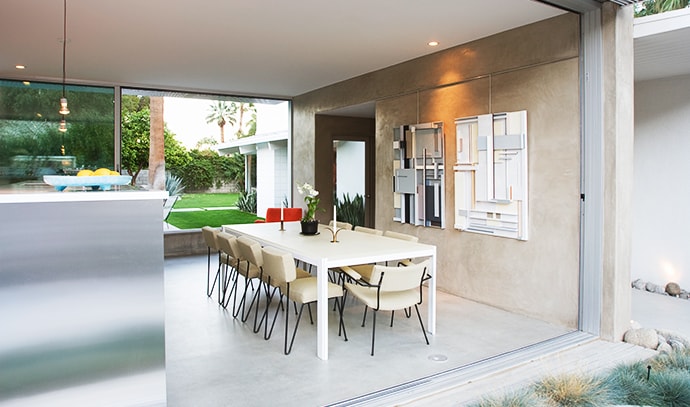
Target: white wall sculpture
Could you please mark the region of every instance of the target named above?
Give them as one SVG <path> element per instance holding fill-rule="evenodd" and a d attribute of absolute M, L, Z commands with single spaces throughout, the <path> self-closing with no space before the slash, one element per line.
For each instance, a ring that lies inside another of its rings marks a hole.
<path fill-rule="evenodd" d="M 454 227 L 459 230 L 524 240 L 528 240 L 528 188 L 527 111 L 490 114 L 456 119 L 456 163 L 454 167 L 455 195 L 455 214 Z"/>

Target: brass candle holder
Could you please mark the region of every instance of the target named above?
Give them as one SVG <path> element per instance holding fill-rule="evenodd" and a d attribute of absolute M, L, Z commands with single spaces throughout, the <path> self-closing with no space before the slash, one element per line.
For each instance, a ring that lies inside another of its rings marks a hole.
<path fill-rule="evenodd" d="M 331 243 L 338 243 L 337 236 L 339 232 L 340 231 L 344 229 L 342 228 L 338 228 L 337 226 L 333 226 L 333 228 L 329 227 L 324 228 L 328 230 L 332 233 L 332 238 Z"/>

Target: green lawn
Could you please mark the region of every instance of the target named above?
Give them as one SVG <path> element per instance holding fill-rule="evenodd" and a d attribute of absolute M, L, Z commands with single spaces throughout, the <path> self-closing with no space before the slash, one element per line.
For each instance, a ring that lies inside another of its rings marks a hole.
<path fill-rule="evenodd" d="M 232 209 L 214 210 L 205 210 L 205 208 L 231 207 L 236 206 L 240 193 L 220 193 L 198 194 L 189 194 L 185 193 L 178 199 L 174 205 L 173 209 L 178 209 L 201 208 L 197 211 L 193 211 L 171 212 L 167 220 L 168 223 L 180 229 L 196 229 L 205 226 L 219 227 L 224 224 L 232 224 L 253 223 L 255 219 L 260 219 L 256 215 Z"/>
<path fill-rule="evenodd" d="M 190 194 L 184 193 L 177 201 L 174 206 L 175 209 L 196 208 L 201 208 L 224 207 L 235 206 L 239 198 L 239 193 L 224 193 L 202 194 Z"/>
<path fill-rule="evenodd" d="M 170 213 L 167 222 L 180 229 L 194 229 L 206 226 L 219 227 L 224 224 L 237 224 L 252 223 L 259 218 L 255 215 L 237 210 L 199 210 L 201 211 L 179 212 L 174 212 Z"/>

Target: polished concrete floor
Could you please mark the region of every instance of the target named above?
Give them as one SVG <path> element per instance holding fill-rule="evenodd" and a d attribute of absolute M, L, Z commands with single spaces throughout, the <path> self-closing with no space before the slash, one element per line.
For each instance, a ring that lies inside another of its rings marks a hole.
<path fill-rule="evenodd" d="M 565 328 L 511 313 L 443 293 L 438 294 L 437 334 L 429 337 L 431 345 L 426 345 L 417 320 L 397 313 L 393 328 L 388 326 L 388 315 L 382 314 L 377 322 L 376 355 L 370 356 L 371 325 L 361 328 L 362 305 L 348 298 L 344 316 L 349 339 L 346 343 L 337 334 L 337 315 L 334 311 L 329 318 L 329 361 L 316 358 L 316 325 L 310 325 L 307 314 L 302 320 L 292 353 L 283 355 L 283 322 L 281 313 L 272 338 L 267 341 L 253 332 L 250 325 L 232 317 L 231 312 L 218 306 L 215 295 L 211 298 L 206 296 L 206 255 L 200 256 L 165 259 L 167 397 L 169 406 L 317 406 L 333 404 L 345 405 L 381 394 L 381 390 L 399 390 L 421 378 L 429 377 L 566 334 Z M 426 321 L 425 305 L 421 316 Z"/>

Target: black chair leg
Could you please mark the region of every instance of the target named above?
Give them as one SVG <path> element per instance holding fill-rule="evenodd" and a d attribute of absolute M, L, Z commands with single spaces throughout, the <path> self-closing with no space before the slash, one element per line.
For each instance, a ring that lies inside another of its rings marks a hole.
<path fill-rule="evenodd" d="M 391 314 L 390 327 L 393 327 L 394 313 L 396 312 L 394 311 L 395 310 L 391 311 Z"/>
<path fill-rule="evenodd" d="M 377 311 L 375 310 L 373 311 L 372 326 L 372 339 L 371 356 L 374 356 L 375 336 L 376 319 Z"/>
<path fill-rule="evenodd" d="M 338 307 L 340 320 L 339 323 L 339 330 L 338 335 L 344 334 L 344 340 L 348 342 L 348 340 L 343 319 L 344 298 L 343 296 L 339 302 L 337 298 L 335 298 L 336 306 Z"/>
<path fill-rule="evenodd" d="M 422 320 L 417 304 L 415 304 L 415 308 L 420 324 L 423 333 L 425 338 L 426 344 L 429 345 L 429 341 Z"/>
<path fill-rule="evenodd" d="M 368 306 L 365 305 L 364 316 L 363 315 L 362 325 L 360 326 L 364 327 L 365 326 L 366 318 L 367 314 Z"/>
<path fill-rule="evenodd" d="M 287 314 L 289 313 L 286 313 L 285 340 L 285 347 L 284 351 L 286 355 L 290 354 L 293 346 L 297 330 L 300 322 L 303 309 L 305 304 L 302 304 L 299 311 L 295 325 L 290 343 L 289 348 L 287 346 L 287 339 L 288 325 Z"/>
<path fill-rule="evenodd" d="M 279 304 L 276 308 L 274 315 L 273 321 L 267 335 L 265 333 L 265 339 L 268 340 L 272 335 L 272 333 L 274 329 L 275 323 L 277 319 L 278 312 L 283 308 L 282 303 L 283 295 L 280 291 L 279 294 Z M 285 301 L 289 303 L 289 299 Z"/>
<path fill-rule="evenodd" d="M 207 297 L 211 297 L 217 281 L 218 281 L 220 273 L 221 262 L 220 261 L 220 251 L 218 255 L 219 259 L 218 268 L 217 268 L 214 280 L 212 286 L 210 282 L 211 253 L 211 249 L 209 246 L 207 256 Z"/>

